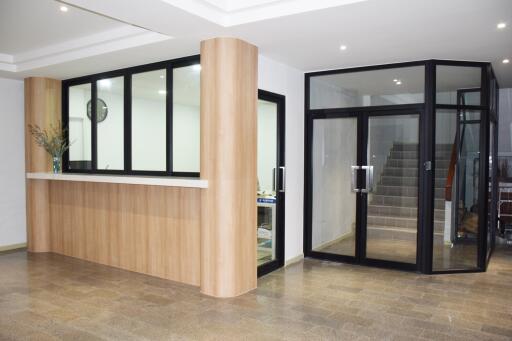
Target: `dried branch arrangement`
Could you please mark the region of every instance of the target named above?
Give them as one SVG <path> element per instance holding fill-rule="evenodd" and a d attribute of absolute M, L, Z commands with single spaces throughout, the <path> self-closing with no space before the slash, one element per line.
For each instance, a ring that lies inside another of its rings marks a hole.
<path fill-rule="evenodd" d="M 66 131 L 68 130 L 62 128 L 60 120 L 56 126 L 51 125 L 49 130 L 42 129 L 37 125 L 28 124 L 29 131 L 34 138 L 37 145 L 43 148 L 53 157 L 57 157 L 61 158 L 65 151 L 69 148 L 69 144 L 66 138 Z"/>

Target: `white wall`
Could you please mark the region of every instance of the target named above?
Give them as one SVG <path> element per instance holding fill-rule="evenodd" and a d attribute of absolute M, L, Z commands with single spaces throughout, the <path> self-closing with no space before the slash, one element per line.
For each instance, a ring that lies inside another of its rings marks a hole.
<path fill-rule="evenodd" d="M 4 151 L 0 165 L 0 248 L 11 245 L 26 243 L 25 197 L 25 180 L 24 176 L 25 172 L 24 133 L 25 128 L 24 123 L 24 86 L 23 81 L 6 79 L 0 78 L 0 117 L 1 121 L 0 128 L 0 143 L 3 147 Z"/>
<path fill-rule="evenodd" d="M 259 55 L 259 76 L 258 85 L 260 89 L 280 94 L 286 96 L 286 124 L 285 153 L 286 177 L 285 230 L 285 260 L 290 260 L 303 254 L 303 225 L 304 151 L 304 76 L 303 72 Z"/>

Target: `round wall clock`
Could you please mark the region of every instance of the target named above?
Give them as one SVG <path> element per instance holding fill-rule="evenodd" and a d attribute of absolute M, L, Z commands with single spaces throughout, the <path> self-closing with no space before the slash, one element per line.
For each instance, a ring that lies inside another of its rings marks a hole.
<path fill-rule="evenodd" d="M 97 119 L 97 123 L 99 123 L 105 120 L 108 114 L 108 109 L 107 105 L 104 100 L 100 99 L 102 98 L 97 98 L 96 105 Z M 87 103 L 87 115 L 90 120 L 92 116 L 92 102 L 90 99 Z"/>

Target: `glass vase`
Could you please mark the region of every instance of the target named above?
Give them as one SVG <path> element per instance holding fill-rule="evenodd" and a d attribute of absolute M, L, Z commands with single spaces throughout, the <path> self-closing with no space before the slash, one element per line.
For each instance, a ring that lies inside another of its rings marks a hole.
<path fill-rule="evenodd" d="M 61 157 L 55 156 L 53 158 L 53 173 L 56 174 L 60 174 L 61 172 Z"/>

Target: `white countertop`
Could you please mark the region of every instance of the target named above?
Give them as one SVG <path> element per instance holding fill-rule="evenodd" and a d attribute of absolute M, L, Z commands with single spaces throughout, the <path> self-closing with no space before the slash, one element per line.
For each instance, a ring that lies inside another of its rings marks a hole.
<path fill-rule="evenodd" d="M 61 181 L 91 182 L 110 183 L 145 185 L 159 186 L 178 187 L 201 188 L 208 188 L 208 181 L 195 178 L 162 177 L 160 176 L 142 176 L 120 175 L 79 174 L 75 173 L 60 173 L 62 174 L 46 173 L 41 172 L 39 173 L 27 173 L 26 176 L 29 179 L 56 180 Z"/>

